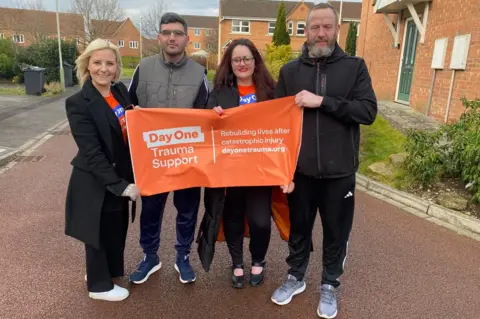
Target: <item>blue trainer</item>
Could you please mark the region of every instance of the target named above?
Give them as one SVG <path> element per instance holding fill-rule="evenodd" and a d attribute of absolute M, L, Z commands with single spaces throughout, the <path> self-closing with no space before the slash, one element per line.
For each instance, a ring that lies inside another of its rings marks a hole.
<path fill-rule="evenodd" d="M 189 255 L 186 255 L 182 256 L 177 256 L 176 263 L 174 267 L 175 269 L 179 274 L 179 281 L 185 284 L 194 282 L 196 280 L 196 276 L 194 271 L 189 261 Z"/>
<path fill-rule="evenodd" d="M 157 254 L 153 254 L 151 255 L 145 255 L 143 260 L 138 266 L 135 272 L 132 273 L 129 278 L 129 281 L 135 284 L 141 284 L 147 281 L 150 275 L 151 275 L 157 271 L 161 268 L 161 263 Z"/>

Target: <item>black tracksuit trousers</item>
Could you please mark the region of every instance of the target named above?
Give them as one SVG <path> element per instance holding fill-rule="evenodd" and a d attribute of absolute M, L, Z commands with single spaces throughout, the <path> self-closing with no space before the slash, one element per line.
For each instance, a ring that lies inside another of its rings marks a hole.
<path fill-rule="evenodd" d="M 330 179 L 319 179 L 296 173 L 294 178 L 295 189 L 288 197 L 291 227 L 289 241 L 289 254 L 287 261 L 289 268 L 288 272 L 299 280 L 303 280 L 309 261 L 312 244 L 312 231 L 317 213 L 319 209 L 323 230 L 323 263 L 322 284 L 328 284 L 336 287 L 340 286 L 339 277 L 344 273 L 344 263 L 346 258 L 348 241 L 352 226 L 354 213 L 355 178 L 355 174 L 344 178 Z"/>

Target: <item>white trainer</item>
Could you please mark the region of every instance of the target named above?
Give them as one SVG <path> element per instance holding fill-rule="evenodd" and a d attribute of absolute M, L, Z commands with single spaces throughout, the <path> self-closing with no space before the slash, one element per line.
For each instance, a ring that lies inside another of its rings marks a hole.
<path fill-rule="evenodd" d="M 115 287 L 111 290 L 106 292 L 89 292 L 89 297 L 93 299 L 99 300 L 112 301 L 121 301 L 125 299 L 129 296 L 129 291 L 126 289 L 116 285 L 113 286 Z"/>

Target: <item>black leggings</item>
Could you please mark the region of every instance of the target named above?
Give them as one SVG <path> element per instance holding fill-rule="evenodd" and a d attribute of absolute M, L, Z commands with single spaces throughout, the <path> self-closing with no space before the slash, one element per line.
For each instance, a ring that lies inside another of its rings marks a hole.
<path fill-rule="evenodd" d="M 269 245 L 271 234 L 271 218 L 272 214 L 271 207 L 272 187 L 232 187 L 227 189 L 223 217 L 225 237 L 232 259 L 233 265 L 243 265 L 243 243 L 245 228 L 245 215 L 246 213 L 250 236 L 250 252 L 252 256 L 252 262 L 259 263 L 264 261 Z"/>

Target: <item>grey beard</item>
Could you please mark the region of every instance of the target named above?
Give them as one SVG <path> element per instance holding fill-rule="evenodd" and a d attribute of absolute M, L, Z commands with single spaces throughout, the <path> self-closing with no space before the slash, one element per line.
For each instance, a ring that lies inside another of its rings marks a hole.
<path fill-rule="evenodd" d="M 319 48 L 314 44 L 309 45 L 309 52 L 312 57 L 319 58 L 326 57 L 330 56 L 333 52 L 334 50 L 334 46 L 322 48 Z"/>

